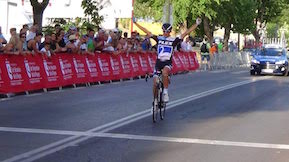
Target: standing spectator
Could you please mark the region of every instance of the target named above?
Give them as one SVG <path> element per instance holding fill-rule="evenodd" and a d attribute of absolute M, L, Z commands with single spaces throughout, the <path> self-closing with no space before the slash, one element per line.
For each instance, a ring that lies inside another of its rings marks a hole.
<path fill-rule="evenodd" d="M 0 25 L 0 51 L 3 51 L 4 49 L 4 44 L 7 44 L 7 40 L 5 38 L 2 33 L 2 29 Z"/>
<path fill-rule="evenodd" d="M 26 40 L 27 42 L 35 38 L 36 34 L 38 30 L 38 24 L 36 23 L 34 23 L 33 26 L 30 27 L 29 34 L 26 36 Z"/>
<path fill-rule="evenodd" d="M 52 53 L 59 52 L 61 51 L 59 45 L 57 41 L 57 38 L 55 33 L 52 33 L 51 36 L 51 42 L 50 49 Z"/>
<path fill-rule="evenodd" d="M 224 42 L 220 41 L 217 46 L 219 54 L 221 52 L 223 52 L 223 43 Z"/>
<path fill-rule="evenodd" d="M 27 31 L 29 30 L 29 26 L 26 24 L 25 23 L 22 27 L 22 29 L 20 29 L 20 34 L 25 33 L 27 36 Z"/>
<path fill-rule="evenodd" d="M 211 55 L 213 55 L 217 53 L 218 53 L 218 49 L 216 43 L 214 42 L 211 47 L 210 50 L 209 50 Z"/>
<path fill-rule="evenodd" d="M 211 69 L 210 62 L 210 56 L 208 48 L 208 44 L 207 46 L 208 43 L 205 41 L 204 40 L 203 44 L 202 44 L 200 49 L 201 53 L 201 59 L 203 64 L 205 60 L 206 60 L 208 67 L 208 69 Z"/>
<path fill-rule="evenodd" d="M 28 51 L 30 51 L 34 53 L 41 53 L 39 49 L 39 45 L 40 45 L 43 34 L 39 32 L 38 32 L 34 38 L 35 39 L 32 39 L 28 41 L 28 46 L 27 44 Z"/>

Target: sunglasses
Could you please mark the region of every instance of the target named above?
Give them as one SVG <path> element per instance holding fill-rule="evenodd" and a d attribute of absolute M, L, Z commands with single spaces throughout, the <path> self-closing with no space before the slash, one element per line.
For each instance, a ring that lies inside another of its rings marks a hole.
<path fill-rule="evenodd" d="M 170 33 L 172 31 L 168 30 L 163 30 L 163 33 Z"/>
<path fill-rule="evenodd" d="M 26 36 L 21 36 L 21 38 L 26 38 Z"/>

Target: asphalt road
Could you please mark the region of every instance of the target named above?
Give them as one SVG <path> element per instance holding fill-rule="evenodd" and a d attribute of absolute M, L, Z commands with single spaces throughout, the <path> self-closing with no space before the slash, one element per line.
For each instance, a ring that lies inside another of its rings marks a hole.
<path fill-rule="evenodd" d="M 177 162 L 181 161 L 196 162 L 289 162 L 289 106 L 288 101 L 289 93 L 289 78 L 280 76 L 250 76 L 248 70 L 226 70 L 224 71 L 196 72 L 172 76 L 172 82 L 169 89 L 170 99 L 165 120 L 152 123 L 150 111 L 152 98 L 151 85 L 151 78 L 147 83 L 143 80 L 135 80 L 85 87 L 65 89 L 61 91 L 50 91 L 46 93 L 37 93 L 30 95 L 21 95 L 6 99 L 0 99 L 0 161 L 10 162 L 15 161 L 62 162 L 134 162 L 138 161 L 145 162 L 155 161 L 159 162 Z"/>

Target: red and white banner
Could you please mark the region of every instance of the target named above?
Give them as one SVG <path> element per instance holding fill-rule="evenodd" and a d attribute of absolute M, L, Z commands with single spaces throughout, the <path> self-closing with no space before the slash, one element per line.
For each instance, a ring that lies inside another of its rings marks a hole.
<path fill-rule="evenodd" d="M 44 56 L 43 59 L 43 65 L 46 77 L 45 86 L 45 88 L 51 88 L 58 87 L 63 85 L 63 79 L 58 57 L 57 56 L 49 58 Z"/>
<path fill-rule="evenodd" d="M 24 63 L 24 56 L 6 55 L 1 55 L 0 63 L 2 67 L 3 77 L 5 83 L 3 84 L 3 88 L 0 92 L 7 92 L 5 93 L 12 92 L 21 92 L 25 91 L 29 89 L 29 84 L 25 68 Z"/>
<path fill-rule="evenodd" d="M 89 78 L 88 82 L 96 82 L 104 80 L 101 75 L 101 70 L 98 64 L 98 58 L 94 56 L 89 55 L 84 59 L 86 59 L 86 63 L 88 68 L 90 78 L 89 76 Z"/>
<path fill-rule="evenodd" d="M 90 55 L 68 54 L 56 54 L 49 58 L 44 55 L 29 55 L 25 56 L 19 55 L 5 55 L 7 54 L 0 55 L 0 93 L 12 93 L 21 92 L 46 88 L 50 88 L 81 83 L 104 81 L 127 79 L 139 76 L 143 76 L 148 73 L 152 74 L 155 66 L 156 58 L 156 54 L 152 52 L 146 53 L 135 53 L 114 55 L 107 53 L 97 54 L 94 56 Z M 187 70 L 196 70 L 199 66 L 196 58 L 196 54 L 192 52 L 188 53 L 176 52 L 173 57 L 173 68 L 172 72 L 175 73 Z"/>
<path fill-rule="evenodd" d="M 68 85 L 76 84 L 75 83 L 76 78 L 75 74 L 76 74 L 75 68 L 73 64 L 73 60 L 72 55 L 68 54 L 59 54 L 61 55 L 57 55 L 58 57 L 60 68 L 60 70 L 62 74 L 62 84 L 63 86 Z"/>
<path fill-rule="evenodd" d="M 73 54 L 73 63 L 76 74 L 75 77 L 75 81 L 73 82 L 78 83 L 86 83 L 90 80 L 90 76 L 86 60 L 86 58 L 82 55 L 75 54 L 74 56 Z"/>
<path fill-rule="evenodd" d="M 129 55 L 128 55 L 124 53 L 120 55 L 121 67 L 122 67 L 123 79 L 127 79 L 133 77 L 133 75 L 132 64 L 131 64 Z"/>
<path fill-rule="evenodd" d="M 110 54 L 99 54 L 97 55 L 98 59 L 98 64 L 100 68 L 100 72 L 102 79 L 101 81 L 106 81 L 113 80 L 112 71 L 111 65 L 110 62 Z"/>

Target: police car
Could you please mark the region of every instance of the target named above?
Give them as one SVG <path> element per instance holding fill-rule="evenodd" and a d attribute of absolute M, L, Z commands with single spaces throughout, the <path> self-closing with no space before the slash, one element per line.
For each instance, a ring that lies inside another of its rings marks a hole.
<path fill-rule="evenodd" d="M 281 46 L 281 45 L 270 44 L 266 44 L 256 53 L 253 56 L 251 60 L 251 67 L 250 74 L 252 75 L 259 74 L 257 75 L 264 74 L 280 74 L 286 76 L 288 75 L 288 62 L 287 53 L 286 49 Z"/>

